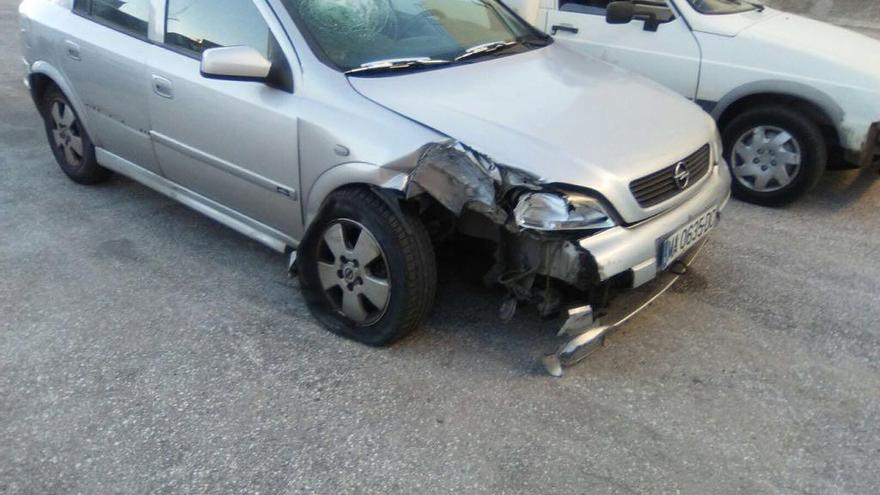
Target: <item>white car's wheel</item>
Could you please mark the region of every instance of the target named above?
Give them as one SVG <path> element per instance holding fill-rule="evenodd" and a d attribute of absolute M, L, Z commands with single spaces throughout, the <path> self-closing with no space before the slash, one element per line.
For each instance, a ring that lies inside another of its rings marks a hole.
<path fill-rule="evenodd" d="M 751 203 L 773 206 L 786 204 L 796 200 L 816 185 L 827 165 L 827 147 L 820 128 L 812 121 L 789 109 L 781 107 L 759 107 L 742 113 L 725 126 L 724 133 L 725 150 L 733 179 L 733 193 L 738 198 Z"/>

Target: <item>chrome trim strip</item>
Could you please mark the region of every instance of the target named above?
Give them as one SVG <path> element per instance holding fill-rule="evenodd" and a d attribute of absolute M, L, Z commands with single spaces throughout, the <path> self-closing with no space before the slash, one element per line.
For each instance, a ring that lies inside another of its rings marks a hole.
<path fill-rule="evenodd" d="M 25 87 L 29 90 L 31 89 L 30 77 L 31 73 L 31 68 L 30 64 L 25 57 L 22 57 L 21 60 L 24 66 L 25 70 L 25 75 L 23 78 L 23 83 Z"/>
<path fill-rule="evenodd" d="M 159 192 L 226 226 L 279 252 L 283 253 L 287 251 L 289 247 L 295 248 L 298 244 L 296 240 L 274 229 L 170 181 L 112 153 L 102 148 L 96 148 L 96 158 L 101 165 Z"/>

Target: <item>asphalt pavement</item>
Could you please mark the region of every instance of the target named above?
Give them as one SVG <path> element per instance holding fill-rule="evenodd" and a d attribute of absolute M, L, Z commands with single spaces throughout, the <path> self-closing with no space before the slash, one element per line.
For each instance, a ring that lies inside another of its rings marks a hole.
<path fill-rule="evenodd" d="M 522 311 L 512 324 L 497 320 L 499 296 L 456 269 L 456 253 L 446 253 L 435 311 L 425 329 L 386 350 L 369 348 L 329 335 L 309 316 L 295 280 L 287 278 L 282 256 L 129 180 L 117 177 L 100 187 L 82 187 L 67 180 L 53 162 L 38 116 L 21 81 L 15 0 L 0 0 L 0 494 L 196 493 L 511 493 L 870 494 L 880 492 L 880 185 L 876 170 L 829 172 L 816 191 L 792 207 L 770 210 L 733 201 L 694 269 L 674 290 L 634 319 L 599 352 L 558 380 L 544 375 L 537 361 L 553 344 L 558 322 L 541 321 L 532 311 Z"/>

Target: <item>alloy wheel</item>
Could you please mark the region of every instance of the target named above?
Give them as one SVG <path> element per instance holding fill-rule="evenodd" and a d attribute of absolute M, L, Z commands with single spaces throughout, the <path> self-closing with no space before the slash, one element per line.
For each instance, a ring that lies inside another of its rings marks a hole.
<path fill-rule="evenodd" d="M 84 144 L 78 121 L 72 109 L 65 102 L 56 100 L 52 104 L 50 110 L 50 115 L 51 131 L 54 144 L 62 153 L 66 162 L 73 167 L 78 167 L 83 163 L 84 157 Z"/>
<path fill-rule="evenodd" d="M 328 225 L 321 237 L 318 248 L 317 272 L 323 291 L 335 308 L 356 324 L 367 327 L 382 318 L 387 308 L 391 297 L 391 286 L 390 273 L 385 254 L 373 235 L 362 225 L 352 220 L 340 219 Z"/>

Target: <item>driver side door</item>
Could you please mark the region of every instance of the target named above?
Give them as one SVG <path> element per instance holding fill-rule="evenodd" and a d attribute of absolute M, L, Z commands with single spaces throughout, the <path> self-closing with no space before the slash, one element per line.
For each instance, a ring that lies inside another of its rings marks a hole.
<path fill-rule="evenodd" d="M 655 17 L 657 22 L 653 23 L 648 20 L 648 16 L 640 16 L 628 24 L 610 24 L 606 22 L 607 7 L 611 0 L 558 0 L 557 8 L 547 12 L 545 31 L 553 35 L 557 40 L 577 50 L 643 75 L 664 85 L 690 99 L 695 99 L 699 82 L 700 50 L 697 40 L 683 19 L 663 0 L 636 1 L 639 12 L 646 12 Z"/>
<path fill-rule="evenodd" d="M 262 2 L 251 0 L 166 0 L 162 42 L 153 44 L 149 72 L 151 80 L 150 108 L 152 125 L 150 133 L 162 171 L 169 180 L 263 225 L 294 239 L 300 238 L 303 230 L 299 190 L 298 116 L 300 112 L 299 97 L 294 92 L 291 68 L 295 57 L 280 26 Z M 271 61 L 276 83 L 208 78 L 201 74 L 201 55 L 207 49 L 227 46 L 249 46 Z"/>

